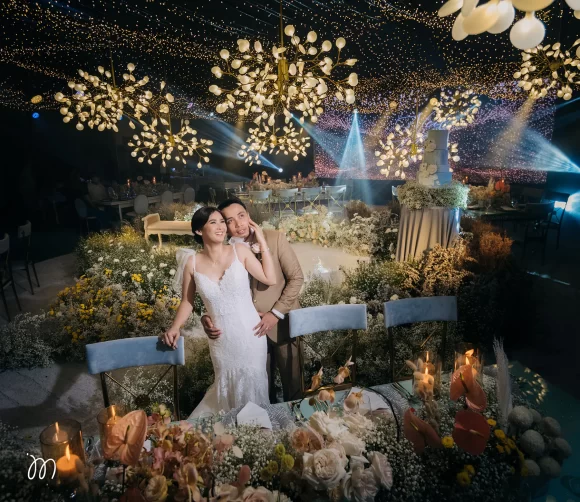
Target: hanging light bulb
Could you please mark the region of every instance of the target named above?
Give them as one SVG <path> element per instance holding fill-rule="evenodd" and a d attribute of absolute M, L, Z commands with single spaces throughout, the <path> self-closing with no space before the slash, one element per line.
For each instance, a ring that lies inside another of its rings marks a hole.
<path fill-rule="evenodd" d="M 463 23 L 463 28 L 466 33 L 470 35 L 475 35 L 480 34 L 490 29 L 496 23 L 499 18 L 498 4 L 500 0 L 491 0 L 490 2 L 474 9 L 470 15 L 466 17 Z"/>
<path fill-rule="evenodd" d="M 498 34 L 503 32 L 509 28 L 512 24 L 515 18 L 515 9 L 512 4 L 511 0 L 504 0 L 499 3 L 498 8 L 498 12 L 499 16 L 497 21 L 492 27 L 487 30 L 490 33 L 494 34 Z"/>
<path fill-rule="evenodd" d="M 545 36 L 545 26 L 540 20 L 535 17 L 534 12 L 527 12 L 524 18 L 514 24 L 510 32 L 510 40 L 515 47 L 522 50 L 530 49 L 540 44 L 543 40 Z"/>
<path fill-rule="evenodd" d="M 528 12 L 534 12 L 543 9 L 547 7 L 555 1 L 553 0 L 512 0 L 514 7 L 521 11 Z"/>
<path fill-rule="evenodd" d="M 453 26 L 452 32 L 452 36 L 454 40 L 459 41 L 464 40 L 468 35 L 463 28 L 464 17 L 462 13 L 459 13 L 457 17 Z"/>
<path fill-rule="evenodd" d="M 464 0 L 449 0 L 439 9 L 438 14 L 439 17 L 445 17 L 450 15 L 456 12 L 462 8 Z"/>

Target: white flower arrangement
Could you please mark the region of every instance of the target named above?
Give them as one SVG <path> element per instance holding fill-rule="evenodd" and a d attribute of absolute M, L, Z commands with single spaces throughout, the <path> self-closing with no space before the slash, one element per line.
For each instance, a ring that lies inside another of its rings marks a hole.
<path fill-rule="evenodd" d="M 418 210 L 435 207 L 458 208 L 466 209 L 467 205 L 467 200 L 469 191 L 469 187 L 460 183 L 455 181 L 450 184 L 445 186 L 432 188 L 424 186 L 415 181 L 409 181 L 398 188 L 398 197 L 401 204 L 413 210 Z"/>

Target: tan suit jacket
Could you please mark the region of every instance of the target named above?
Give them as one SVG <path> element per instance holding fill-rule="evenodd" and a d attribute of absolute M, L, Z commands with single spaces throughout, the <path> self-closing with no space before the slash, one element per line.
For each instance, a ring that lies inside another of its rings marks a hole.
<path fill-rule="evenodd" d="M 254 304 L 258 312 L 265 313 L 274 309 L 285 316 L 267 335 L 274 344 L 285 344 L 290 342 L 288 312 L 300 308 L 299 301 L 299 296 L 304 280 L 303 273 L 298 260 L 290 244 L 283 233 L 273 230 L 264 230 L 265 238 L 273 258 L 276 276 L 276 285 L 268 286 L 251 277 L 251 287 Z"/>

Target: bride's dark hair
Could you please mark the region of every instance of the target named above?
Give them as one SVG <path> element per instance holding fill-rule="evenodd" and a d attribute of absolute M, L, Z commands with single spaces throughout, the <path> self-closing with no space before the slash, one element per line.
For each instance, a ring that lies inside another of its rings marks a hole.
<path fill-rule="evenodd" d="M 210 206 L 206 206 L 199 209 L 194 213 L 192 217 L 191 224 L 194 240 L 199 244 L 203 244 L 203 240 L 201 236 L 195 233 L 200 230 L 205 226 L 209 219 L 212 214 L 220 211 L 215 207 Z"/>

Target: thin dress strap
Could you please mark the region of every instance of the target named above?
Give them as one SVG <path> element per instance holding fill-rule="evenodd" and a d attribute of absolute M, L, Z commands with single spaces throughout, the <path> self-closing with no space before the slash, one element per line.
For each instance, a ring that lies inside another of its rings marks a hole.
<path fill-rule="evenodd" d="M 192 259 L 193 271 L 196 272 L 196 253 L 193 253 L 192 255 Z"/>
<path fill-rule="evenodd" d="M 235 242 L 232 246 L 233 248 L 235 260 L 239 261 L 239 260 L 236 249 L 236 245 Z"/>

